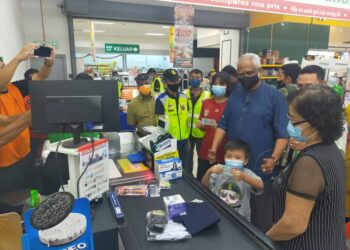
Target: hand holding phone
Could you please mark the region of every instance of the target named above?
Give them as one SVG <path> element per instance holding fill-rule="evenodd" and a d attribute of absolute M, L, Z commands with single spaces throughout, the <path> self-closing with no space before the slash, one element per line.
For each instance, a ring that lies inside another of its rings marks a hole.
<path fill-rule="evenodd" d="M 40 46 L 40 47 L 34 50 L 34 54 L 35 56 L 49 58 L 51 55 L 52 48 L 48 47 Z"/>

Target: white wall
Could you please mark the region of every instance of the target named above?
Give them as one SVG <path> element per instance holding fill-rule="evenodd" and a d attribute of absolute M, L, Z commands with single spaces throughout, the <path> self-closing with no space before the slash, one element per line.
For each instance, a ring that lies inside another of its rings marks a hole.
<path fill-rule="evenodd" d="M 221 69 L 227 65 L 231 65 L 237 69 L 237 65 L 239 57 L 239 48 L 240 34 L 239 30 L 223 30 L 222 32 L 221 30 L 220 47 L 220 69 Z"/>
<path fill-rule="evenodd" d="M 62 4 L 64 0 L 47 0 L 43 2 L 44 20 L 46 35 L 46 40 L 57 41 L 58 43 L 58 47 L 57 54 L 62 54 L 66 55 L 67 74 L 71 74 L 70 50 L 69 46 L 68 25 L 67 17 L 62 14 L 61 10 L 58 6 Z M 26 41 L 43 41 L 43 36 L 41 22 L 41 18 L 39 0 L 21 0 L 22 11 L 23 15 L 23 23 L 25 38 Z M 9 3 L 12 0 L 8 0 Z M 19 16 L 15 16 L 16 18 Z"/>
<path fill-rule="evenodd" d="M 0 15 L 0 56 L 4 57 L 5 63 L 10 61 L 14 57 L 16 56 L 25 43 L 24 33 L 23 29 L 22 20 L 22 14 L 19 0 L 1 0 Z M 21 63 L 17 69 L 15 74 L 12 80 L 18 80 L 23 78 L 23 75 L 29 63 Z"/>

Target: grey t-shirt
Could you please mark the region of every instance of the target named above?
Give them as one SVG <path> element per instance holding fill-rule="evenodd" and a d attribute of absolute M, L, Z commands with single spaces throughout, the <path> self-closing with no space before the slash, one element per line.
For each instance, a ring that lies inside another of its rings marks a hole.
<path fill-rule="evenodd" d="M 225 203 L 234 208 L 237 212 L 250 221 L 251 212 L 250 203 L 251 192 L 257 195 L 262 194 L 263 190 L 255 190 L 247 183 L 243 181 L 235 181 L 232 176 L 224 174 L 212 174 L 210 178 L 210 190 L 220 197 Z M 248 175 L 261 180 L 261 178 L 254 173 L 250 169 L 244 168 L 243 172 Z"/>

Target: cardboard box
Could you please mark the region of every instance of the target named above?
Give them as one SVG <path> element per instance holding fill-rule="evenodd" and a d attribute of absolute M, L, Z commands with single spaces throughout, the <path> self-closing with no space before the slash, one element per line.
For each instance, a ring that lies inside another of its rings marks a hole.
<path fill-rule="evenodd" d="M 168 159 L 160 160 L 155 161 L 155 164 L 154 171 L 158 180 L 161 181 L 167 181 L 181 178 L 182 176 L 182 161 L 178 158 L 172 158 Z"/>
<path fill-rule="evenodd" d="M 186 209 L 186 205 L 184 200 L 181 195 L 174 195 L 172 196 L 167 196 L 163 197 L 164 205 L 165 203 L 165 208 L 170 218 L 172 219 L 176 217 L 185 215 L 187 214 Z"/>

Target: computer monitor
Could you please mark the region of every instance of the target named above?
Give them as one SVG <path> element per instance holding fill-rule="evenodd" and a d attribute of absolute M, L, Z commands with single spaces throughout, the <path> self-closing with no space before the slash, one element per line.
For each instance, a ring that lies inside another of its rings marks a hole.
<path fill-rule="evenodd" d="M 87 142 L 80 138 L 80 132 L 94 132 L 99 131 L 110 132 L 119 131 L 120 127 L 119 120 L 119 106 L 117 86 L 115 81 L 71 80 L 67 81 L 30 81 L 29 88 L 31 98 L 32 118 L 32 129 L 45 133 L 64 133 L 69 132 L 73 134 L 73 141 L 64 142 L 62 146 L 68 148 L 77 148 Z"/>

